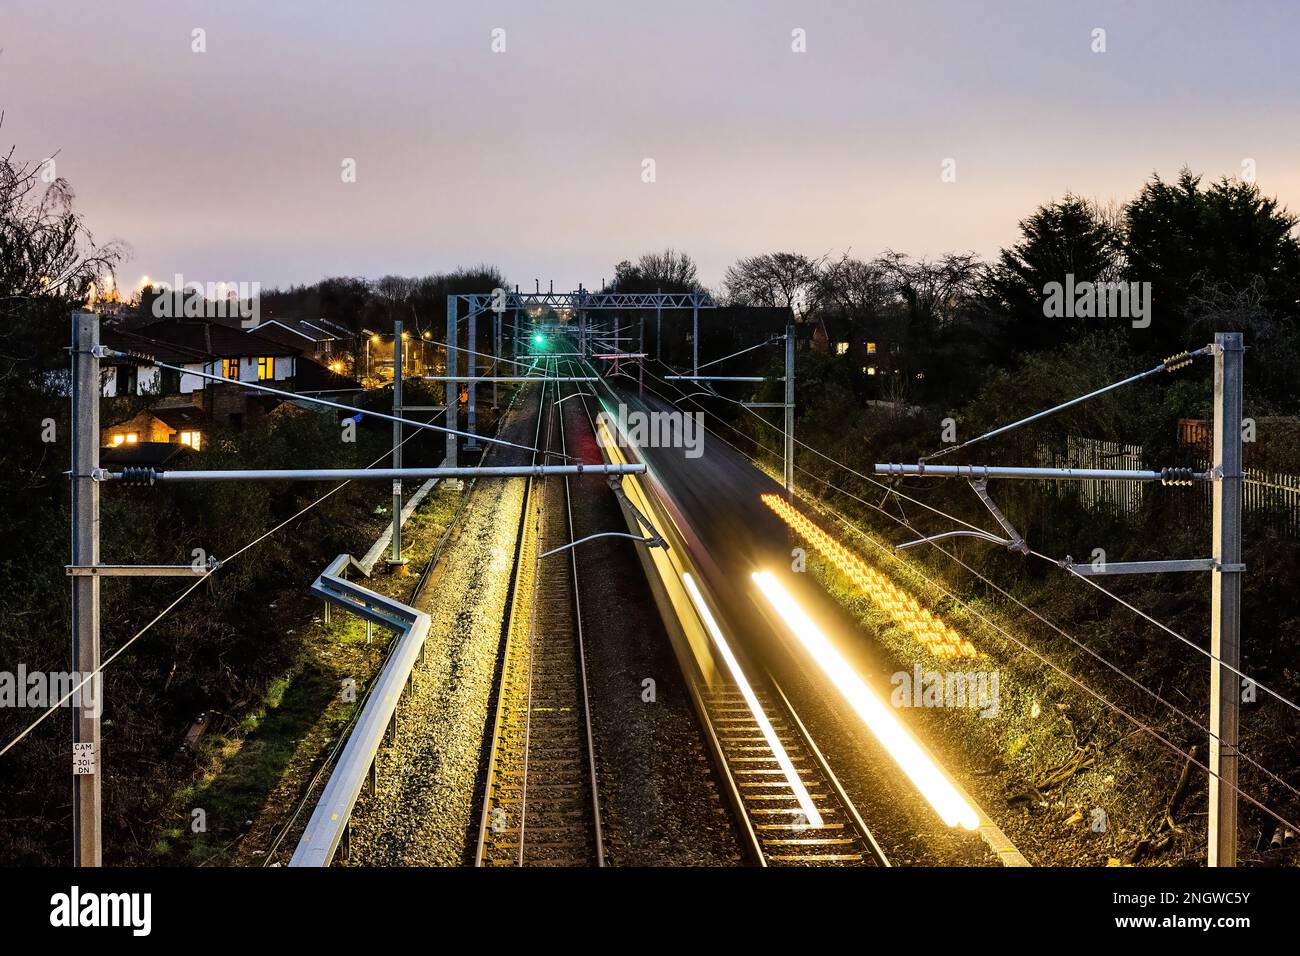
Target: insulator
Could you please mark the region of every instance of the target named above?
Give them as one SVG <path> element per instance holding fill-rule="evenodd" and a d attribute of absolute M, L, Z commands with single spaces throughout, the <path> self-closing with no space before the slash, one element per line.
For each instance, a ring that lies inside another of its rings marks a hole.
<path fill-rule="evenodd" d="M 1171 372 L 1191 364 L 1193 360 L 1193 356 L 1187 351 L 1183 351 L 1172 356 L 1168 357 L 1164 360 L 1164 371 Z"/>
<path fill-rule="evenodd" d="M 1168 486 L 1189 486 L 1193 484 L 1194 472 L 1192 468 L 1184 467 L 1161 468 L 1161 484 Z"/>
<path fill-rule="evenodd" d="M 126 485 L 145 486 L 152 486 L 155 482 L 157 475 L 156 470 L 150 467 L 142 466 L 125 466 L 122 471 L 122 479 Z"/>

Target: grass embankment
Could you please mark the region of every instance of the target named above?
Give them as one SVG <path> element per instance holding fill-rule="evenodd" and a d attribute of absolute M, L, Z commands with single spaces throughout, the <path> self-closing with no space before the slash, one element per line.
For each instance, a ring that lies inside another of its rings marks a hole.
<path fill-rule="evenodd" d="M 335 608 L 327 625 L 320 604 L 298 590 L 282 593 L 274 606 L 274 626 L 288 626 L 299 638 L 297 655 L 290 669 L 269 684 L 257 707 L 218 733 L 207 734 L 198 744 L 199 776 L 176 793 L 172 820 L 151 849 L 154 862 L 188 865 L 259 865 L 281 831 L 287 831 L 274 855 L 275 862 L 286 862 L 296 837 L 310 814 L 311 806 L 299 806 L 307 796 L 316 771 L 350 724 L 371 680 L 377 675 L 391 642 L 390 632 L 376 627 L 369 643 L 363 621 Z M 409 601 L 420 573 L 455 515 L 463 493 L 439 484 L 410 518 L 403 531 L 410 571 L 405 574 L 390 573 L 382 559 L 364 586 L 399 600 Z M 204 828 L 196 832 L 195 810 L 201 810 Z"/>
<path fill-rule="evenodd" d="M 1042 660 L 1046 658 L 1130 712 L 1146 714 L 1151 707 L 1135 708 L 1136 690 L 1111 674 L 1063 635 L 1009 601 L 953 584 L 946 574 L 893 550 L 892 544 L 874 532 L 867 518 L 801 492 L 801 501 L 813 507 L 825 529 L 976 646 L 977 657 L 938 658 L 830 562 L 808 548 L 808 571 L 857 620 L 886 658 L 888 673 L 875 675 L 878 691 L 890 693 L 893 674 L 965 672 L 997 674 L 996 706 L 910 706 L 903 718 L 1028 856 L 1038 865 L 1178 864 L 1199 859 L 1204 847 L 1203 782 L 1194 772 L 1170 828 L 1163 820 L 1186 762 Z M 1062 615 L 1060 594 L 1037 593 L 1020 596 L 1049 620 L 1073 620 Z M 1167 715 L 1155 728 L 1181 745 L 1189 738 Z M 1089 627 L 1072 636 L 1092 646 Z"/>

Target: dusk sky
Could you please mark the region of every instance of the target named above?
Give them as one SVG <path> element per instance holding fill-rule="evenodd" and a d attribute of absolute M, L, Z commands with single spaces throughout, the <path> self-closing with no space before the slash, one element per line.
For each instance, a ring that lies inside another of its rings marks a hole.
<path fill-rule="evenodd" d="M 134 250 L 120 277 L 129 286 L 143 276 L 283 285 L 334 275 L 424 274 L 480 262 L 497 263 L 512 282 L 596 286 L 618 260 L 668 245 L 691 252 L 712 287 L 739 256 L 786 249 L 815 255 L 848 248 L 865 258 L 891 247 L 917 256 L 971 250 L 987 257 L 1015 238 L 1018 219 L 1064 192 L 1123 202 L 1155 171 L 1172 178 L 1184 163 L 1211 178 L 1240 175 L 1244 158 L 1255 160 L 1259 186 L 1294 210 L 1300 207 L 1299 4 L 1292 2 L 728 2 L 290 2 L 142 0 L 48 4 L 5 1 L 0 26 L 0 144 L 35 162 L 54 153 L 97 239 L 121 238 Z M 192 52 L 194 29 L 206 31 L 206 53 Z M 342 163 L 356 160 L 356 183 L 342 182 Z M 806 31 L 806 53 L 791 51 L 795 29 Z M 946 158 L 955 159 L 956 182 L 940 181 Z M 1095 28 L 1105 29 L 1106 52 L 1092 52 Z M 494 28 L 505 30 L 505 52 L 492 52 Z M 655 162 L 655 182 L 642 182 L 646 158 Z"/>

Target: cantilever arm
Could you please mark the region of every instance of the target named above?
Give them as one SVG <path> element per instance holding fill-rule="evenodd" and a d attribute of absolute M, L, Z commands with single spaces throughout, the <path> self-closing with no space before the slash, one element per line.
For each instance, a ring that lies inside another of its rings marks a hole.
<path fill-rule="evenodd" d="M 955 530 L 926 537 L 913 541 L 901 544 L 895 546 L 896 550 L 904 550 L 925 543 L 929 543 L 948 538 L 960 536 L 967 536 L 976 537 L 991 543 L 1007 547 L 1013 547 L 1013 542 L 982 531 L 964 530 Z"/>
<path fill-rule="evenodd" d="M 651 547 L 666 547 L 665 543 L 659 537 L 643 537 L 624 532 L 603 532 L 590 535 L 550 550 L 540 555 L 539 558 L 544 558 L 573 548 L 579 545 L 595 539 L 610 537 L 627 538 L 637 542 L 644 543 Z"/>

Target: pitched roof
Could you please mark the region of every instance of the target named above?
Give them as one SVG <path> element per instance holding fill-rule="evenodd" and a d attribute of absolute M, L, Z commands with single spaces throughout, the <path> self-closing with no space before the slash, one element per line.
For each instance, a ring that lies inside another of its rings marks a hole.
<path fill-rule="evenodd" d="M 251 331 L 269 335 L 288 335 L 296 338 L 300 346 L 304 341 L 312 343 L 333 340 L 353 334 L 327 320 L 315 320 L 283 318 L 272 318 L 262 322 Z"/>
<path fill-rule="evenodd" d="M 155 467 L 161 467 L 183 452 L 189 450 L 189 446 L 178 443 L 162 442 L 139 442 L 101 448 L 100 453 L 100 464 L 107 466 L 140 465 Z"/>
<path fill-rule="evenodd" d="M 136 329 L 131 334 L 203 355 L 209 358 L 223 358 L 265 356 L 294 356 L 300 353 L 301 349 L 287 346 L 257 334 L 255 328 L 250 334 L 225 325 L 209 321 L 176 319 L 164 319 Z"/>
<path fill-rule="evenodd" d="M 108 348 L 120 351 L 142 353 L 169 364 L 191 364 L 209 361 L 213 357 L 202 350 L 145 336 L 135 331 L 105 328 L 101 335 L 101 343 Z M 123 364 L 123 360 L 109 359 L 108 364 Z"/>
<path fill-rule="evenodd" d="M 149 413 L 170 427 L 177 430 L 192 429 L 203 424 L 207 421 L 207 414 L 199 407 L 192 404 L 182 406 L 161 406 L 150 409 Z"/>
<path fill-rule="evenodd" d="M 264 322 L 253 329 L 244 330 L 244 334 L 255 334 L 257 337 L 297 351 L 313 348 L 315 340 L 310 339 L 282 325 Z"/>

